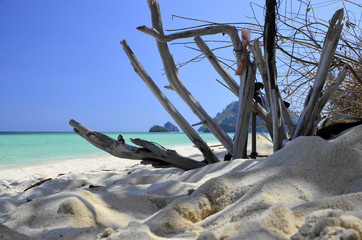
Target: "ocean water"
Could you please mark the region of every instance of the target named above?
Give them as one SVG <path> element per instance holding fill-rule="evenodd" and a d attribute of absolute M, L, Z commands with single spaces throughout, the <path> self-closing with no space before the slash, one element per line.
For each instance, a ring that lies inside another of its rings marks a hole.
<path fill-rule="evenodd" d="M 0 168 L 16 167 L 19 166 L 46 163 L 55 161 L 84 158 L 94 157 L 109 156 L 109 154 L 95 147 L 75 133 L 0 133 Z M 129 138 L 139 138 L 160 144 L 166 147 L 170 148 L 174 146 L 192 145 L 192 143 L 184 133 L 121 133 L 127 144 L 131 144 Z M 213 144 L 218 142 L 216 138 L 210 133 L 202 133 L 201 136 L 208 144 Z M 117 140 L 119 133 L 104 133 L 107 135 Z"/>

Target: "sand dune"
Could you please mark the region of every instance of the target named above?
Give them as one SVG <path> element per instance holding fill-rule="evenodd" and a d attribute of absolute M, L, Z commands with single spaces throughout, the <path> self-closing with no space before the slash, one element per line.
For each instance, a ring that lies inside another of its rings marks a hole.
<path fill-rule="evenodd" d="M 20 170 L 2 171 L 0 181 L 0 239 L 195 239 L 357 239 L 361 239 L 362 232 L 362 127 L 357 127 L 334 140 L 326 141 L 318 137 L 301 137 L 291 142 L 283 149 L 267 158 L 255 160 L 239 159 L 229 162 L 222 162 L 186 172 L 175 168 L 165 169 L 155 169 L 150 166 L 143 166 L 132 160 L 109 158 L 71 161 L 44 166 L 28 167 Z M 196 157 L 198 153 L 191 147 L 181 147 L 178 151 Z M 262 150 L 270 150 L 270 143 L 260 138 Z M 34 183 L 51 178 L 38 186 L 23 191 Z"/>

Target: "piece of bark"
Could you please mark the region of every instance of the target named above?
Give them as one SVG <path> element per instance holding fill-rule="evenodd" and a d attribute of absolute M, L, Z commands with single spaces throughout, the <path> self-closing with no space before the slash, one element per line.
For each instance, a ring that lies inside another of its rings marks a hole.
<path fill-rule="evenodd" d="M 30 186 L 23 191 L 24 192 L 30 189 L 41 185 L 48 181 L 52 180 L 52 178 L 49 178 L 42 180 Z"/>
<path fill-rule="evenodd" d="M 170 164 L 184 170 L 188 170 L 198 168 L 206 165 L 206 163 L 196 161 L 192 159 L 181 156 L 174 151 L 156 145 L 149 142 L 147 144 L 147 149 L 146 146 L 145 140 L 135 141 L 134 143 L 139 143 L 143 146 L 140 148 L 136 147 L 126 144 L 125 141 L 121 135 L 119 137 L 117 141 L 103 134 L 89 129 L 74 120 L 70 120 L 69 124 L 74 128 L 74 132 L 76 133 L 95 146 L 100 149 L 112 155 L 120 158 L 124 158 L 134 160 L 154 160 L 160 162 L 161 165 L 164 161 L 166 163 L 163 165 L 169 166 Z"/>

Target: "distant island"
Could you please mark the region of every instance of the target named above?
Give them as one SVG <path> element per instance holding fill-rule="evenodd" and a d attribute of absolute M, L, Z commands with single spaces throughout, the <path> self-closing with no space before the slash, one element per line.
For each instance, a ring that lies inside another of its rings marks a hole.
<path fill-rule="evenodd" d="M 155 125 L 154 126 L 150 128 L 149 132 L 179 132 L 179 130 L 175 125 L 170 122 L 168 122 L 163 125 L 165 126 Z"/>
<path fill-rule="evenodd" d="M 221 113 L 219 112 L 214 118 L 215 122 L 226 132 L 235 132 L 236 128 L 236 124 L 238 109 L 238 102 L 231 102 Z M 208 128 L 207 127 L 203 125 L 198 130 L 198 132 L 210 132 Z"/>
<path fill-rule="evenodd" d="M 226 132 L 228 132 L 232 133 L 236 131 L 236 124 L 238 109 L 238 105 L 239 105 L 237 101 L 230 103 L 221 113 L 217 113 L 217 114 L 214 118 L 215 122 Z M 268 132 L 267 128 L 261 120 L 257 117 L 256 120 L 257 132 Z M 293 122 L 297 122 L 298 116 L 296 113 L 290 112 L 291 117 Z M 203 125 L 198 130 L 198 132 L 210 132 L 208 128 L 207 127 Z M 248 130 L 251 131 L 251 129 Z"/>

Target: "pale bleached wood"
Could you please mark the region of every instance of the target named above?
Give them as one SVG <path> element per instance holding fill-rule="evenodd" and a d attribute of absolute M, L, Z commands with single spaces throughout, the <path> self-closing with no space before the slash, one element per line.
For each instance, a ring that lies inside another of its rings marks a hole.
<path fill-rule="evenodd" d="M 237 83 L 236 83 L 234 79 L 226 70 L 220 63 L 217 58 L 200 36 L 198 36 L 194 38 L 195 42 L 201 51 L 202 51 L 206 58 L 211 64 L 214 68 L 219 74 L 225 82 L 231 91 L 237 96 L 238 96 L 239 92 L 239 87 Z"/>
<path fill-rule="evenodd" d="M 319 118 L 311 118 L 310 122 L 308 123 L 308 127 L 309 127 L 306 131 L 306 135 L 315 135 L 318 123 L 319 123 L 321 116 L 320 118 L 320 113 L 336 90 L 345 78 L 350 67 L 346 66 L 344 68 L 339 74 L 333 83 L 330 85 L 328 87 L 322 95 L 319 100 L 317 105 L 314 109 L 313 116 L 317 116 Z"/>
<path fill-rule="evenodd" d="M 168 99 L 157 86 L 152 79 L 147 73 L 131 49 L 128 45 L 126 41 L 122 41 L 121 44 L 123 47 L 123 49 L 130 60 L 133 67 L 135 71 L 145 83 L 159 101 L 161 104 L 170 115 L 180 127 L 193 143 L 201 152 L 205 158 L 208 163 L 214 163 L 219 161 L 217 157 L 213 153 L 212 151 L 204 141 L 182 115 L 172 104 Z"/>
<path fill-rule="evenodd" d="M 248 136 L 248 132 L 251 114 L 253 104 L 255 81 L 255 74 L 256 68 L 254 63 L 248 63 L 246 67 L 245 76 L 246 76 L 246 80 L 240 83 L 239 104 L 239 108 L 234 139 L 233 159 L 242 158 L 247 158 L 246 151 L 247 142 Z"/>
<path fill-rule="evenodd" d="M 303 136 L 310 135 L 312 131 L 311 130 L 316 126 L 309 126 L 315 124 L 318 120 L 320 113 L 315 109 L 318 105 L 322 90 L 333 60 L 335 52 L 343 26 L 342 22 L 343 14 L 343 9 L 339 9 L 333 16 L 330 22 L 329 28 L 324 42 L 322 50 L 319 64 L 315 80 L 313 86 L 310 91 L 309 98 L 307 98 L 305 106 L 298 121 L 293 137 L 293 139 L 299 136 Z"/>
<path fill-rule="evenodd" d="M 75 132 L 96 147 L 116 157 L 129 159 L 134 160 L 144 160 L 143 164 L 144 163 L 148 163 L 155 164 L 156 167 L 165 166 L 175 166 L 181 169 L 185 170 L 189 170 L 201 167 L 206 165 L 206 163 L 196 161 L 192 159 L 181 156 L 174 151 L 160 147 L 156 145 L 146 141 L 138 139 L 132 139 L 133 143 L 138 144 L 142 147 L 139 148 L 126 144 L 125 141 L 121 135 L 115 140 L 103 134 L 89 129 L 74 120 L 70 120 L 69 124 L 73 127 Z"/>
<path fill-rule="evenodd" d="M 271 114 L 264 109 L 258 102 L 254 101 L 253 104 L 253 110 L 264 124 L 267 128 L 271 137 L 272 137 L 272 123 Z"/>
<path fill-rule="evenodd" d="M 224 80 L 228 86 L 228 87 L 239 99 L 239 85 L 235 82 L 234 78 L 230 75 L 220 63 L 209 47 L 207 45 L 202 39 L 201 37 L 195 37 L 195 41 L 199 48 L 214 67 L 215 69 L 220 75 Z M 267 117 L 267 113 L 266 111 L 260 104 L 256 103 L 257 107 L 253 107 L 253 111 L 258 115 L 262 122 L 266 125 L 268 129 L 271 129 L 272 124 L 271 119 Z M 272 131 L 270 131 L 271 135 Z"/>
<path fill-rule="evenodd" d="M 165 35 L 156 29 L 154 28 L 150 28 L 146 26 L 140 26 L 136 29 L 151 36 L 157 39 L 158 41 L 166 43 L 167 42 L 174 41 L 174 40 L 187 38 L 199 36 L 212 35 L 221 33 L 225 33 L 227 34 L 233 39 L 237 38 L 237 30 L 235 27 L 227 25 L 218 25 L 214 26 L 210 26 L 202 28 L 184 31 L 179 32 L 167 35 Z"/>
<path fill-rule="evenodd" d="M 232 152 L 233 146 L 233 141 L 216 123 L 207 113 L 202 107 L 201 105 L 186 88 L 181 81 L 179 77 L 175 63 L 173 58 L 168 47 L 167 43 L 162 42 L 156 38 L 157 44 L 159 51 L 164 67 L 165 72 L 168 79 L 171 85 L 174 90 L 184 101 L 192 110 L 197 117 L 202 121 L 206 121 L 206 125 L 210 131 L 223 145 L 228 151 Z M 160 11 L 158 2 L 155 0 L 148 0 L 149 7 L 151 12 L 152 22 L 153 29 L 154 29 L 158 32 L 160 36 L 164 35 Z"/>
<path fill-rule="evenodd" d="M 256 64 L 263 81 L 267 98 L 267 101 L 270 107 L 271 104 L 270 95 L 271 95 L 270 90 L 267 73 L 266 65 L 261 51 L 260 44 L 259 40 L 254 40 L 252 44 L 250 46 L 250 50 L 253 55 Z M 281 108 L 282 114 L 283 119 L 287 125 L 291 134 L 293 134 L 295 128 L 295 124 L 293 123 L 289 113 L 287 109 L 283 103 L 281 104 Z M 270 125 L 270 126 L 269 132 L 272 137 L 272 125 Z M 279 101 L 283 102 L 282 101 L 281 97 Z M 280 93 L 277 95 L 280 96 Z"/>
<path fill-rule="evenodd" d="M 160 42 L 164 43 L 180 39 L 188 38 L 192 37 L 219 34 L 227 34 L 230 38 L 233 44 L 234 49 L 237 61 L 241 60 L 241 42 L 240 38 L 238 34 L 238 30 L 233 26 L 224 24 L 222 25 L 210 26 L 202 28 L 184 31 L 179 32 L 167 35 L 163 34 L 163 28 L 161 30 L 154 27 L 150 28 L 143 26 L 137 27 L 137 31 L 138 30 L 151 36 L 155 38 Z M 236 63 L 239 64 L 239 62 Z"/>
<path fill-rule="evenodd" d="M 232 42 L 236 59 L 237 66 L 239 66 L 241 58 L 242 52 L 242 43 L 238 31 L 236 27 L 225 24 L 218 25 L 195 29 L 191 30 L 181 31 L 173 34 L 165 35 L 163 29 L 161 20 L 161 28 L 155 28 L 154 26 L 150 28 L 146 26 L 141 26 L 137 27 L 137 31 L 138 30 L 149 35 L 154 37 L 160 42 L 166 43 L 174 40 L 187 38 L 201 36 L 219 34 L 227 34 L 230 38 Z M 154 1 L 158 5 L 157 0 Z M 150 7 L 150 2 L 149 5 Z"/>
<path fill-rule="evenodd" d="M 292 136 L 294 134 L 295 128 L 296 127 L 292 120 L 292 119 L 289 112 L 282 99 L 280 99 L 281 103 L 281 107 L 282 115 L 284 121 L 288 127 L 289 131 L 289 135 Z M 282 129 L 285 131 L 285 128 Z M 280 97 L 280 94 L 279 95 Z"/>
<path fill-rule="evenodd" d="M 347 64 L 338 75 L 334 82 L 330 85 L 328 87 L 320 98 L 319 103 L 318 102 L 319 106 L 317 107 L 321 108 L 320 111 L 324 107 L 338 87 L 343 81 L 348 73 L 349 67 Z"/>
<path fill-rule="evenodd" d="M 269 85 L 268 79 L 265 62 L 261 50 L 260 43 L 258 39 L 257 39 L 253 41 L 252 41 L 249 47 L 250 51 L 252 54 L 254 58 L 254 61 L 260 74 L 262 78 L 263 83 L 265 88 L 265 92 L 267 97 L 267 103 L 270 107 L 270 92 L 268 87 Z"/>

